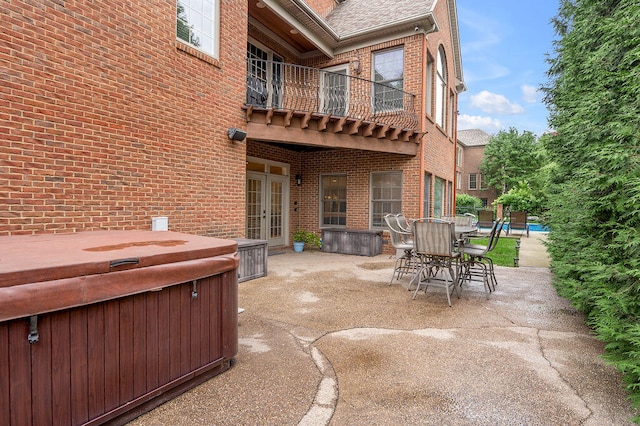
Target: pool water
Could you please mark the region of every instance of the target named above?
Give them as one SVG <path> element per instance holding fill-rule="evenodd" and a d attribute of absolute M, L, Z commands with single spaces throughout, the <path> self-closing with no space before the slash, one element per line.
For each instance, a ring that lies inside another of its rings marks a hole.
<path fill-rule="evenodd" d="M 528 224 L 530 232 L 531 231 L 537 231 L 548 232 L 549 230 L 550 229 L 546 226 L 541 224 L 534 223 L 530 223 Z"/>

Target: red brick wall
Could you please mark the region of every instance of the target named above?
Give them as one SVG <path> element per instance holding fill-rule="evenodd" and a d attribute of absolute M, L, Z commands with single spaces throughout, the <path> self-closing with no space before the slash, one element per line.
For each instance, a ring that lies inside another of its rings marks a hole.
<path fill-rule="evenodd" d="M 424 128 L 427 133 L 423 139 L 424 147 L 424 170 L 432 175 L 432 182 L 431 187 L 433 192 L 435 176 L 445 180 L 453 185 L 455 177 L 455 169 L 456 125 L 457 117 L 454 117 L 453 129 L 444 129 L 435 123 L 435 118 L 430 111 L 424 111 Z M 428 34 L 426 40 L 427 53 L 434 59 L 434 74 L 426 77 L 432 79 L 432 86 L 435 93 L 435 64 L 439 47 L 443 46 L 446 53 L 448 91 L 454 94 L 453 100 L 456 105 L 447 105 L 447 112 L 448 116 L 453 111 L 457 111 L 457 94 L 455 94 L 455 66 L 449 21 L 447 2 L 437 2 L 434 13 L 439 26 L 438 32 Z M 426 67 L 426 55 L 422 60 L 422 66 Z M 424 216 L 431 216 L 433 212 L 424 212 Z M 432 196 L 429 204 L 433 209 L 433 200 Z M 445 206 L 445 209 L 453 209 L 453 206 Z M 432 104 L 435 105 L 435 97 L 432 97 Z"/>
<path fill-rule="evenodd" d="M 247 6 L 243 1 L 221 1 L 220 60 L 180 48 L 176 38 L 176 2 L 156 0 L 69 2 L 14 0 L 0 4 L 3 28 L 0 34 L 0 61 L 2 65 L 0 93 L 0 234 L 63 232 L 98 229 L 150 229 L 152 216 L 168 216 L 170 230 L 224 237 L 244 235 L 245 145 L 232 143 L 225 134 L 229 127 L 242 127 L 244 123 L 240 106 L 244 103 Z"/>
<path fill-rule="evenodd" d="M 464 155 L 461 191 L 470 195 L 480 198 L 487 198 L 488 202 L 488 207 L 492 208 L 492 204 L 496 197 L 495 191 L 493 189 L 479 190 L 470 190 L 468 185 L 469 179 L 469 174 L 476 173 L 480 176 L 480 166 L 484 153 L 485 146 L 464 147 Z"/>
<path fill-rule="evenodd" d="M 336 0 L 305 0 L 305 3 L 311 7 L 319 16 L 325 17 L 334 9 L 337 4 Z"/>

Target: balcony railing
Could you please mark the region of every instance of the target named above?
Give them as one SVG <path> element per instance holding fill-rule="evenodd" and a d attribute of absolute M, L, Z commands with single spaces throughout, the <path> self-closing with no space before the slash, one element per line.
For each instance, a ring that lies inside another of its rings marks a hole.
<path fill-rule="evenodd" d="M 415 107 L 415 95 L 390 86 L 337 72 L 333 72 L 286 63 L 252 59 L 248 59 L 246 104 L 249 106 L 315 113 L 346 117 L 414 130 L 418 123 Z"/>

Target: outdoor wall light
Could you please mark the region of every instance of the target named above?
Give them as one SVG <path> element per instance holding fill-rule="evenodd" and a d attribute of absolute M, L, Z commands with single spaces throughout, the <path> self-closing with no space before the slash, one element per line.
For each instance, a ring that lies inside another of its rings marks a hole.
<path fill-rule="evenodd" d="M 299 186 L 301 185 L 302 179 L 302 178 L 300 174 L 296 174 L 295 177 L 296 185 Z"/>
<path fill-rule="evenodd" d="M 234 128 L 230 128 L 227 133 L 229 138 L 234 141 L 244 141 L 247 135 L 247 132 L 240 129 Z"/>
<path fill-rule="evenodd" d="M 359 59 L 356 59 L 352 61 L 352 69 L 354 73 L 359 75 L 360 74 L 362 70 L 361 65 L 361 63 Z"/>

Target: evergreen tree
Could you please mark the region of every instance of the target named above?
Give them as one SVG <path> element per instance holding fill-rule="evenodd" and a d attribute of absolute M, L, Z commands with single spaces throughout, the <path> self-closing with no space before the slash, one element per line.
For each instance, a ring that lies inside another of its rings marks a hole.
<path fill-rule="evenodd" d="M 549 236 L 549 250 L 559 292 L 572 299 L 575 305 L 587 314 L 589 322 L 606 345 L 608 359 L 624 374 L 635 406 L 640 406 L 640 24 L 640 3 L 636 0 L 561 0 L 559 13 L 553 22 L 558 35 L 553 56 L 549 60 L 549 83 L 545 89 L 545 99 L 550 111 L 550 123 L 557 133 L 543 142 L 554 167 L 549 173 L 549 200 L 551 232 Z"/>

